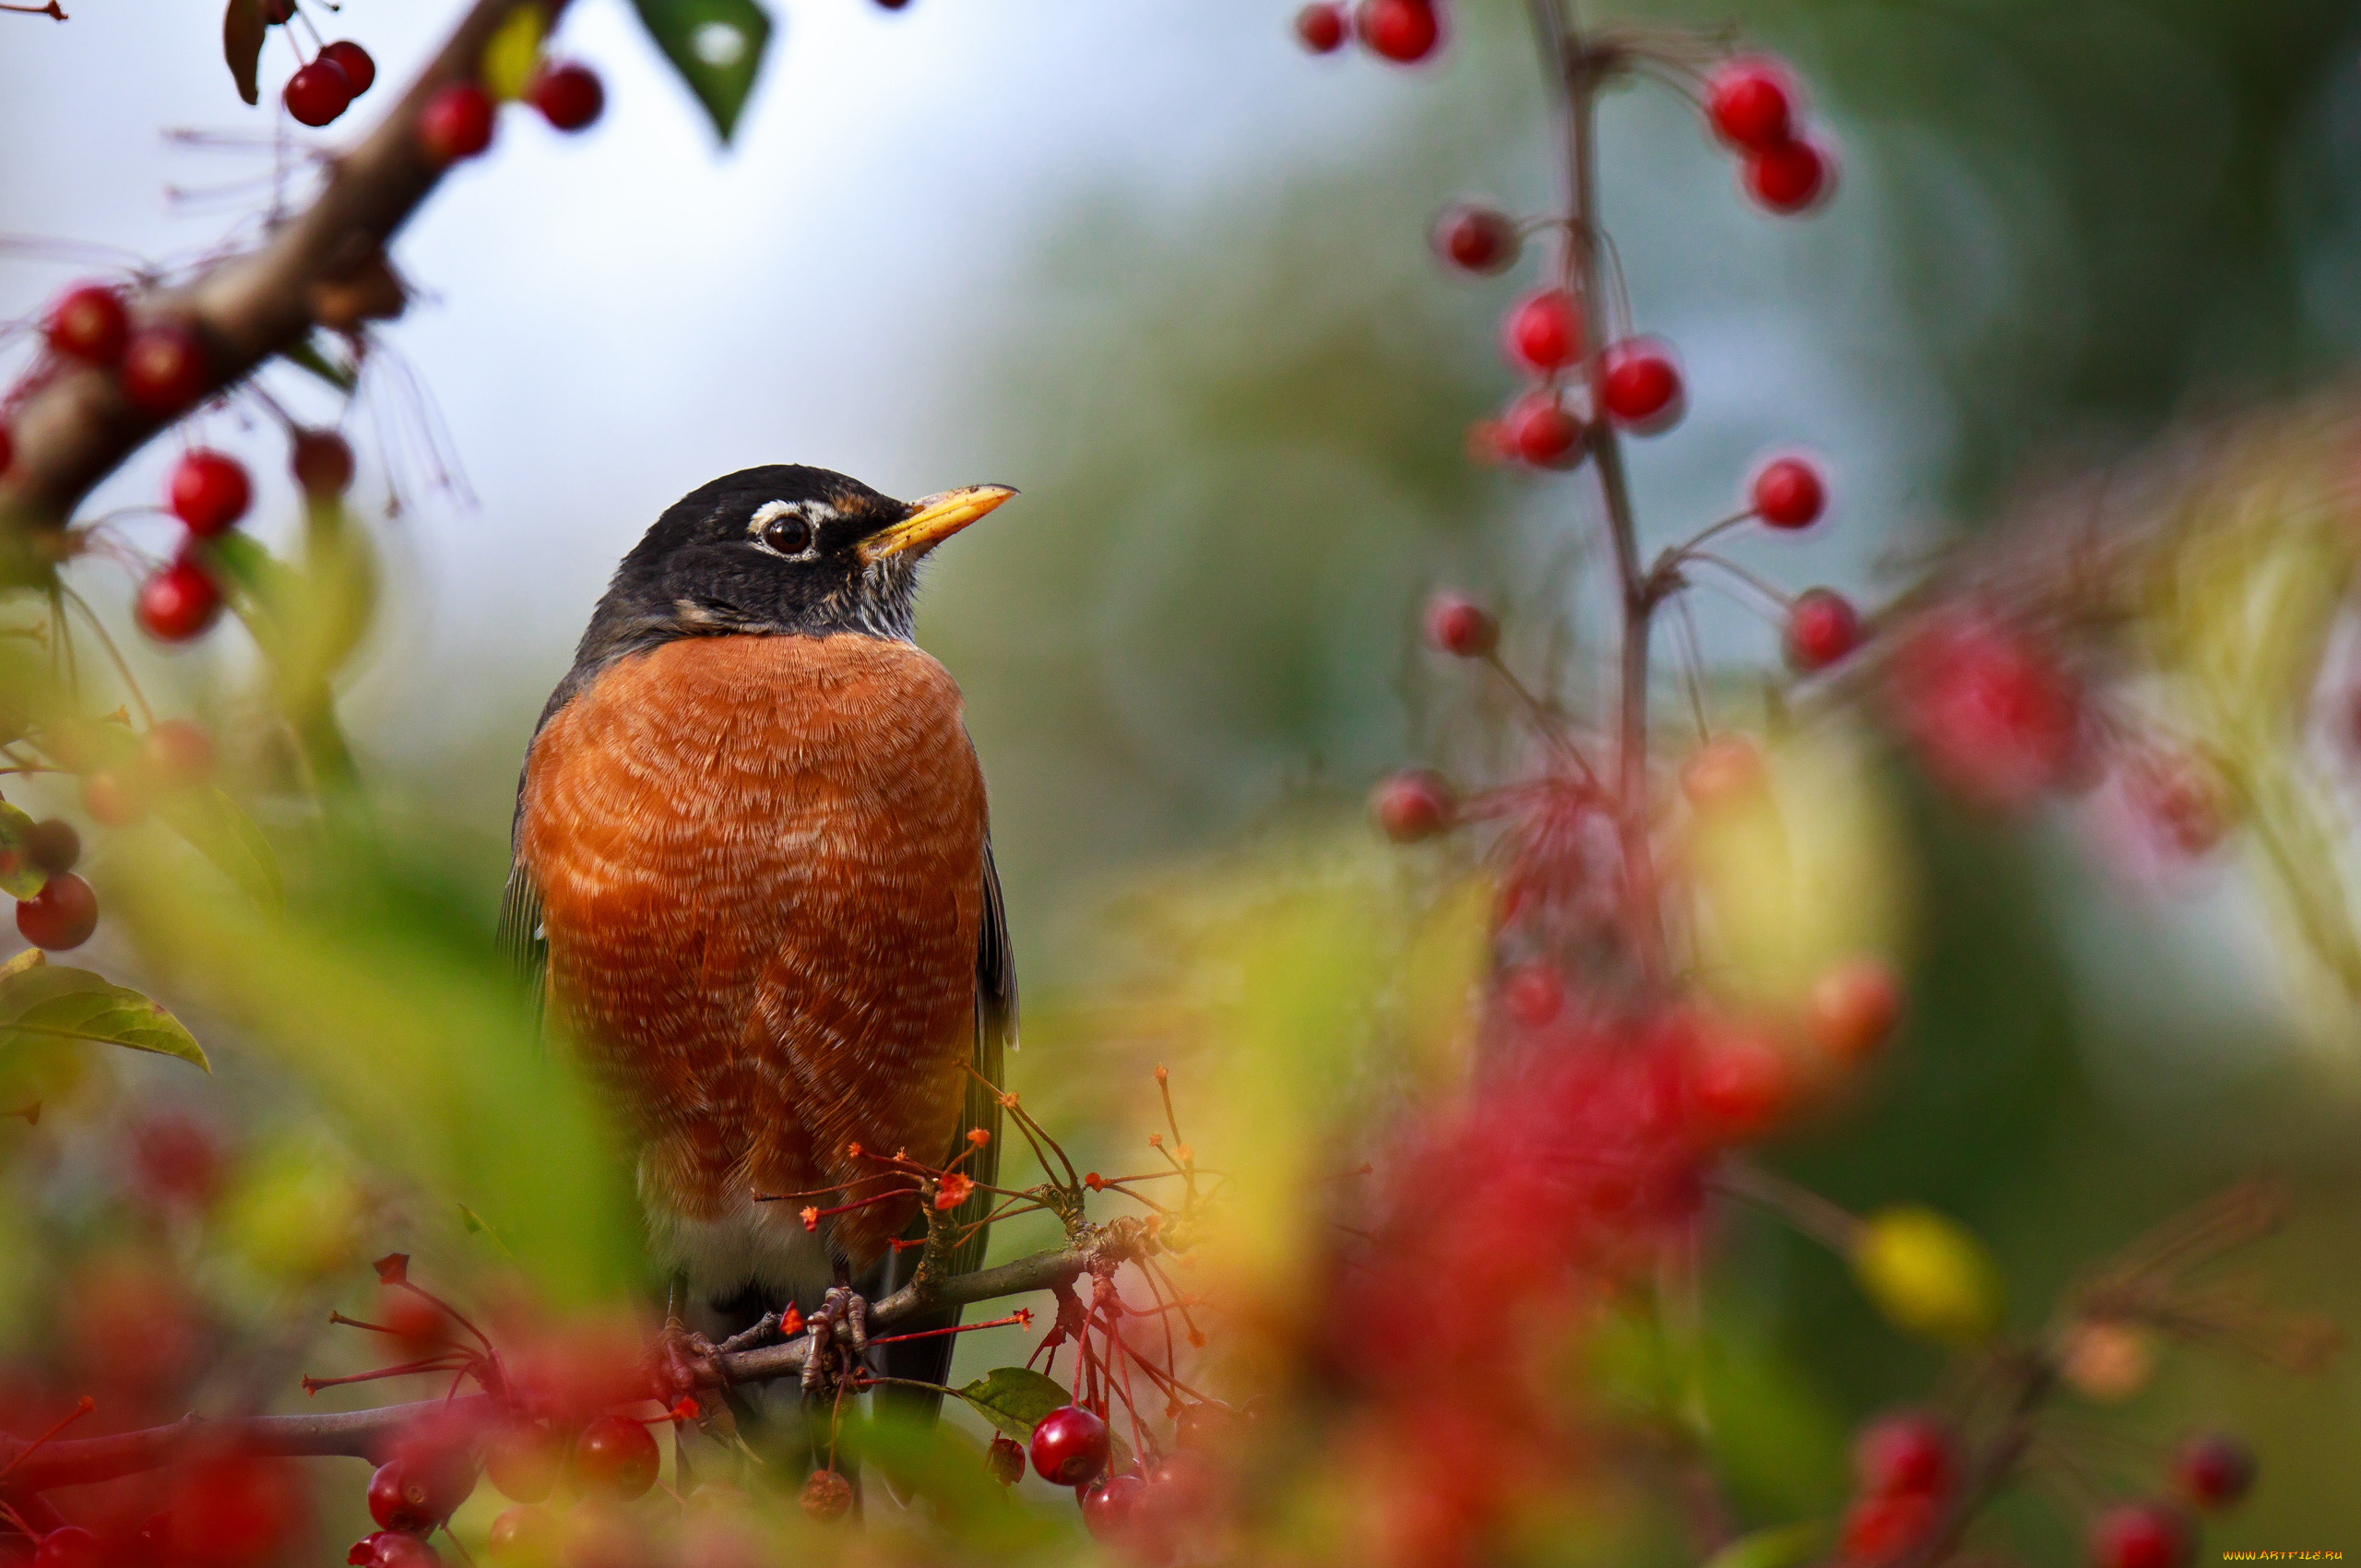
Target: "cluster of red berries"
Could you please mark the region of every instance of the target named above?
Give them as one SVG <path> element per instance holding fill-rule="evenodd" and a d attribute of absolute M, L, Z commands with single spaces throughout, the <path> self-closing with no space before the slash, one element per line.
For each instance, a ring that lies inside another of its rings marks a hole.
<path fill-rule="evenodd" d="M 1442 41 L 1442 26 L 1435 0 L 1361 0 L 1356 8 L 1334 0 L 1317 0 L 1299 10 L 1293 25 L 1299 42 L 1311 53 L 1325 54 L 1340 50 L 1350 37 L 1358 37 L 1364 46 L 1382 58 L 1399 64 L 1414 64 L 1431 55 Z"/>
<path fill-rule="evenodd" d="M 1840 1550 L 1842 1562 L 1863 1568 L 1896 1561 L 1922 1545 L 1939 1526 L 1962 1475 L 1958 1443 L 1949 1425 L 1931 1414 L 1913 1411 L 1886 1416 L 1865 1428 L 1857 1439 L 1853 1454 L 1856 1491 L 1843 1524 Z"/>
<path fill-rule="evenodd" d="M 1761 56 L 1728 61 L 1707 79 L 1705 107 L 1709 125 L 1719 138 L 1743 154 L 1742 185 L 1758 203 L 1774 212 L 1788 216 L 1809 210 L 1825 199 L 1835 184 L 1836 167 L 1833 156 L 1824 146 L 1802 133 L 1800 91 L 1782 64 Z"/>
<path fill-rule="evenodd" d="M 123 292 L 111 286 L 92 282 L 69 290 L 53 306 L 44 327 L 47 348 L 61 360 L 84 363 L 113 371 L 126 400 L 141 412 L 159 419 L 178 415 L 191 406 L 207 391 L 210 375 L 207 349 L 188 325 L 166 319 L 134 326 Z"/>
<path fill-rule="evenodd" d="M 282 101 L 290 114 L 304 126 L 323 127 L 339 117 L 356 98 L 368 91 L 377 73 L 374 59 L 362 46 L 350 41 L 338 41 L 322 46 L 314 58 L 292 74 L 282 91 Z"/>
<path fill-rule="evenodd" d="M 18 851 L 25 864 L 46 878 L 37 896 L 17 902 L 16 923 L 23 940 L 44 950 L 62 951 L 79 946 L 93 932 L 99 916 L 95 893 L 89 883 L 72 872 L 80 856 L 80 837 L 70 824 L 53 817 L 32 824 Z"/>
<path fill-rule="evenodd" d="M 436 90 L 421 112 L 416 133 L 421 148 L 433 164 L 443 166 L 484 153 L 492 142 L 497 107 L 490 93 L 480 83 L 459 80 Z M 544 63 L 529 80 L 524 96 L 556 130 L 572 133 L 586 129 L 599 118 L 605 105 L 601 80 L 589 67 L 576 63 Z"/>

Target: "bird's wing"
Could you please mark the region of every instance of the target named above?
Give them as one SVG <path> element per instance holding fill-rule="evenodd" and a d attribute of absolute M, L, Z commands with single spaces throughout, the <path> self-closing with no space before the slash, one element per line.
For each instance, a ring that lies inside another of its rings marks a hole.
<path fill-rule="evenodd" d="M 989 1227 L 981 1223 L 998 1199 L 984 1188 L 998 1184 L 1002 1125 L 1001 1093 L 1005 1052 L 1017 1045 L 1017 984 L 1001 885 L 988 838 L 982 859 L 983 905 L 977 962 L 975 1027 L 972 1063 L 978 1075 L 968 1079 L 963 1116 L 948 1160 L 968 1149 L 967 1133 L 979 1128 L 989 1135 L 958 1167 L 979 1184 L 953 1215 L 955 1226 L 974 1228 L 945 1262 L 947 1273 L 966 1273 L 980 1266 L 987 1250 Z M 886 1375 L 932 1384 L 946 1382 L 957 1336 L 941 1335 L 884 1346 Z M 940 1396 L 896 1387 L 878 1391 L 881 1401 L 920 1420 L 931 1420 L 939 1408 Z M 920 1249 L 911 1248 L 891 1253 L 889 1281 L 895 1290 L 908 1283 L 920 1257 Z M 955 1306 L 898 1329 L 905 1334 L 956 1326 L 962 1311 Z M 923 1216 L 910 1234 L 924 1235 Z"/>
<path fill-rule="evenodd" d="M 524 782 L 520 773 L 517 802 L 512 821 L 512 869 L 504 891 L 496 936 L 497 948 L 508 958 L 516 975 L 526 985 L 538 1015 L 545 1004 L 548 944 L 544 933 L 541 893 L 516 851 L 517 826 L 522 820 Z"/>

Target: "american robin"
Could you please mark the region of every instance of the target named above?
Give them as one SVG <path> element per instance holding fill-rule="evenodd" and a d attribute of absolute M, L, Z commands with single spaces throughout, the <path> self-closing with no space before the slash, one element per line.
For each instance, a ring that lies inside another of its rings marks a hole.
<path fill-rule="evenodd" d="M 848 1283 L 872 1297 L 903 1283 L 919 1253 L 888 1243 L 923 1227 L 912 1197 L 852 1208 L 810 1229 L 800 1214 L 888 1191 L 858 1149 L 945 1163 L 977 1127 L 994 1134 L 960 1169 L 987 1184 L 995 1175 L 1002 1052 L 1014 1042 L 1016 990 L 979 764 L 952 676 L 911 640 L 918 564 L 932 548 L 1015 493 L 980 485 L 904 504 L 825 469 L 779 465 L 740 470 L 695 489 L 666 511 L 622 562 L 535 731 L 520 781 L 503 932 L 634 1135 L 652 1250 L 686 1298 L 686 1322 L 727 1334 L 794 1302 L 808 1314 Z M 883 1347 L 887 1374 L 942 1383 L 955 1336 Z M 979 1223 L 951 1265 L 974 1267 L 985 1245 Z M 980 1222 L 991 1199 L 979 1190 L 956 1218 Z M 763 1203 L 757 1194 L 836 1194 Z"/>

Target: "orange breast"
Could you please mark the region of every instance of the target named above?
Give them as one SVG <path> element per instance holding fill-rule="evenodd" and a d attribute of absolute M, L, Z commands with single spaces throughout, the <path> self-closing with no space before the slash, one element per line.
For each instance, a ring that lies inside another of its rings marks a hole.
<path fill-rule="evenodd" d="M 690 637 L 620 661 L 549 721 L 528 757 L 518 850 L 542 894 L 552 1003 L 642 1139 L 642 1187 L 653 1208 L 707 1222 L 743 1206 L 745 1194 L 842 1187 L 875 1171 L 847 1158 L 847 1145 L 939 1159 L 955 1135 L 971 1042 L 987 806 L 955 685 L 936 660 L 908 645 L 849 636 Z M 884 1206 L 843 1215 L 834 1229 L 837 1249 L 860 1263 L 909 1220 L 909 1208 Z M 770 1206 L 765 1222 L 795 1226 L 799 1202 Z"/>

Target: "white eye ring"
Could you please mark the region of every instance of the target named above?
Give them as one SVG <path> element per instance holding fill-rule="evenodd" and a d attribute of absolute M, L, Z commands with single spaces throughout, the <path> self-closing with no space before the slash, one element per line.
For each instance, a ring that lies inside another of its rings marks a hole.
<path fill-rule="evenodd" d="M 755 542 L 765 549 L 788 559 L 805 559 L 816 554 L 820 524 L 837 517 L 836 510 L 824 503 L 771 501 L 756 508 L 750 517 L 749 530 Z M 769 537 L 775 524 L 790 519 L 802 525 L 804 544 L 795 551 L 783 550 Z"/>

